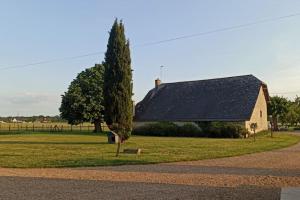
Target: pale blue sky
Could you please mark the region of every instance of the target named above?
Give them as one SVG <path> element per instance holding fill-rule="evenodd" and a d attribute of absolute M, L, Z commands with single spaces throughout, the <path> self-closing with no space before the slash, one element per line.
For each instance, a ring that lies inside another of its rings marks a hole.
<path fill-rule="evenodd" d="M 296 0 L 193 0 L 110 0 L 106 1 L 94 0 L 53 0 L 49 1 L 31 0 L 0 0 L 0 68 L 52 59 L 86 54 L 106 50 L 108 34 L 115 17 L 123 20 L 125 24 L 126 34 L 130 41 L 132 46 L 205 31 L 252 22 L 259 20 L 287 15 L 300 12 L 300 1 Z M 216 33 L 199 37 L 175 41 L 158 45 L 132 48 L 132 65 L 134 69 L 134 100 L 139 102 L 154 85 L 154 79 L 159 76 L 159 65 L 165 65 L 163 81 L 168 82 L 203 79 L 248 74 L 253 74 L 268 84 L 271 93 L 279 92 L 286 96 L 293 97 L 300 94 L 300 16 L 292 18 L 229 31 Z M 59 114 L 60 96 L 67 88 L 71 80 L 86 67 L 90 67 L 103 60 L 103 54 L 71 60 L 8 70 L 0 70 L 0 116 L 17 115 L 48 114 L 52 115 Z"/>

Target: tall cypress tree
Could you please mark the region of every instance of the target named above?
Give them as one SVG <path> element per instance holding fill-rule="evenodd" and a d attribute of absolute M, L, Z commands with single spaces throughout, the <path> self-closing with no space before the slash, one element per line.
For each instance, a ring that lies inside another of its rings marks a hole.
<path fill-rule="evenodd" d="M 132 128 L 133 109 L 132 98 L 132 76 L 131 63 L 129 43 L 125 36 L 124 24 L 116 19 L 111 29 L 107 47 L 107 50 L 105 54 L 104 90 L 105 114 L 105 120 L 110 129 L 115 132 L 120 137 L 121 141 L 127 140 L 130 136 Z M 121 142 L 118 143 L 117 156 L 118 156 L 120 149 Z"/>

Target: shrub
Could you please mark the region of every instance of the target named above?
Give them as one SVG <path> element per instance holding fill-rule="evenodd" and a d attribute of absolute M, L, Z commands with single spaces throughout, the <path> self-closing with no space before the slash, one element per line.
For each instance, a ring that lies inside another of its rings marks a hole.
<path fill-rule="evenodd" d="M 178 127 L 176 124 L 169 122 L 159 122 L 157 123 L 146 124 L 146 125 L 140 127 L 134 128 L 132 134 L 137 135 L 157 136 L 176 136 L 178 132 Z"/>
<path fill-rule="evenodd" d="M 247 132 L 247 131 L 240 123 L 228 122 L 199 122 L 197 123 L 205 135 L 206 137 L 219 138 L 238 138 L 244 136 Z"/>
<path fill-rule="evenodd" d="M 178 131 L 177 136 L 191 137 L 201 137 L 201 136 L 203 137 L 201 130 L 201 129 L 193 124 L 189 123 L 187 123 L 182 126 L 178 126 Z"/>
<path fill-rule="evenodd" d="M 191 123 L 187 123 L 182 126 L 176 124 L 171 122 L 159 122 L 157 123 L 153 123 L 138 127 L 134 128 L 132 134 L 135 135 L 155 136 L 159 136 L 194 137 L 200 137 L 223 138 L 237 138 L 241 137 L 247 133 L 247 131 L 241 124 L 235 123 L 213 122 L 197 122 L 198 126 Z"/>

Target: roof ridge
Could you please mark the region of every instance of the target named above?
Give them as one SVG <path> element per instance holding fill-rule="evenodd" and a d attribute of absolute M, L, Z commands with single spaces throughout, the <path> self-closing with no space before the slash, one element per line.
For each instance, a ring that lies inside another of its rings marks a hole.
<path fill-rule="evenodd" d="M 231 76 L 227 77 L 213 78 L 211 78 L 198 80 L 182 81 L 171 82 L 165 83 L 161 83 L 161 85 L 165 84 L 169 84 L 184 83 L 195 82 L 204 81 L 217 80 L 228 79 L 233 78 L 244 77 L 251 76 L 259 80 L 259 79 L 252 74 L 248 74 L 246 75 Z"/>

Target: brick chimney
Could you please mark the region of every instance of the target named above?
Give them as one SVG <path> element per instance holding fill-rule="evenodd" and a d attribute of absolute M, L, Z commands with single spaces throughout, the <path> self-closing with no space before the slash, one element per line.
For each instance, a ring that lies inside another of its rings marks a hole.
<path fill-rule="evenodd" d="M 158 77 L 155 81 L 155 88 L 157 88 L 161 83 L 161 81 Z"/>

